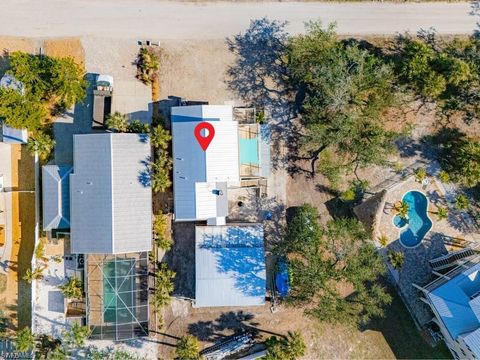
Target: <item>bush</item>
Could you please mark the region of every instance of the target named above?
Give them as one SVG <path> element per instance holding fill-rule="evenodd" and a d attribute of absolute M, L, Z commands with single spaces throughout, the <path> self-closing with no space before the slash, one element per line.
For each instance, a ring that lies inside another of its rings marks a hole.
<path fill-rule="evenodd" d="M 356 198 L 356 193 L 354 189 L 351 188 L 342 193 L 342 194 L 340 197 L 342 201 L 346 202 L 350 202 L 355 200 Z"/>
<path fill-rule="evenodd" d="M 147 48 L 141 48 L 137 58 L 137 78 L 145 84 L 151 84 L 156 77 L 158 76 L 157 73 L 160 68 L 160 60 L 158 56 L 151 50 Z"/>
<path fill-rule="evenodd" d="M 176 359 L 181 360 L 193 360 L 200 359 L 200 344 L 197 338 L 191 335 L 186 335 L 181 337 L 176 346 Z"/>

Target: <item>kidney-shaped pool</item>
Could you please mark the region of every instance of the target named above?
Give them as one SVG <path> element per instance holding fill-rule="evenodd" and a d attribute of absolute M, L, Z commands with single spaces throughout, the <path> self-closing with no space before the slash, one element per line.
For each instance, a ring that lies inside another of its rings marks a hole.
<path fill-rule="evenodd" d="M 408 215 L 406 220 L 397 215 L 395 216 L 393 221 L 396 227 L 401 228 L 400 237 L 400 241 L 403 246 L 411 248 L 416 246 L 421 243 L 421 242 L 425 236 L 432 227 L 432 222 L 428 216 L 428 200 L 422 192 L 413 190 L 406 193 L 403 197 L 402 201 L 405 201 L 408 205 Z"/>

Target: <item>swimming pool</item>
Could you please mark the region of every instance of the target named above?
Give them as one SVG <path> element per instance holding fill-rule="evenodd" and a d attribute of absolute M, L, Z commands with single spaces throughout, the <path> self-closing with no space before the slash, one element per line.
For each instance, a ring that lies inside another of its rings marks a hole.
<path fill-rule="evenodd" d="M 249 164 L 258 165 L 259 163 L 258 145 L 258 141 L 257 137 L 252 139 L 240 139 L 240 164 Z"/>
<path fill-rule="evenodd" d="M 400 228 L 400 241 L 402 245 L 409 248 L 418 246 L 428 232 L 432 227 L 432 222 L 428 216 L 428 200 L 422 192 L 418 191 L 409 191 L 403 196 L 402 201 L 405 201 L 408 205 L 408 215 L 406 220 L 396 215 L 393 221 L 396 227 Z"/>

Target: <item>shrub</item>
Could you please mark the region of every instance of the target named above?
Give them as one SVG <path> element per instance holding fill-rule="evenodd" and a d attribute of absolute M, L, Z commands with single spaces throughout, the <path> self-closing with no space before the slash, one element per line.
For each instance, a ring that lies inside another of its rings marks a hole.
<path fill-rule="evenodd" d="M 160 60 L 158 56 L 151 50 L 147 48 L 141 48 L 137 58 L 137 78 L 145 84 L 151 84 L 156 77 L 157 77 L 157 73 L 160 67 Z"/>
<path fill-rule="evenodd" d="M 354 189 L 351 188 L 342 193 L 342 194 L 340 197 L 342 201 L 349 202 L 354 201 L 356 198 L 356 193 Z"/>

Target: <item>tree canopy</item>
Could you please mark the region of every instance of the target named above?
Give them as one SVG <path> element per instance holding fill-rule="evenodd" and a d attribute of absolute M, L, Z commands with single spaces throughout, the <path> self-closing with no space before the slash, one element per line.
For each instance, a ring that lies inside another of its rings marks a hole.
<path fill-rule="evenodd" d="M 432 137 L 433 142 L 438 146 L 440 158 L 440 162 L 443 170 L 442 178 L 449 181 L 451 180 L 467 187 L 473 187 L 480 183 L 480 143 L 479 139 L 470 137 L 456 129 L 444 128 Z"/>
<path fill-rule="evenodd" d="M 451 41 L 445 41 L 438 39 L 434 31 L 421 32 L 416 38 L 405 34 L 397 38 L 397 50 L 395 54 L 396 62 L 395 70 L 401 83 L 425 100 L 437 102 L 443 112 L 448 115 L 454 112 L 462 114 L 465 120 L 470 121 L 477 118 L 480 114 L 479 101 L 480 79 L 479 75 L 480 63 L 480 46 L 479 39 L 475 37 L 467 39 L 455 39 Z"/>
<path fill-rule="evenodd" d="M 292 278 L 291 291 L 287 299 L 289 303 L 305 305 L 309 314 L 320 319 L 333 322 L 352 322 L 358 324 L 366 324 L 373 317 L 382 316 L 384 306 L 390 303 L 391 298 L 387 291 L 378 283 L 379 278 L 385 271 L 384 264 L 362 226 L 356 219 L 336 219 L 331 221 L 322 229 L 318 223 L 318 214 L 316 209 L 309 205 L 304 205 L 298 209 L 289 222 L 283 248 L 288 254 Z M 351 291 L 346 295 L 339 290 L 346 286 L 351 287 Z"/>
<path fill-rule="evenodd" d="M 30 95 L 23 95 L 15 90 L 13 89 L 0 89 L 0 118 L 8 125 L 16 129 L 26 128 L 31 131 L 34 131 L 40 128 L 47 117 L 48 113 L 45 105 L 38 101 Z"/>
<path fill-rule="evenodd" d="M 304 340 L 302 336 L 299 332 L 288 332 L 287 336 L 278 338 L 275 336 L 270 337 L 266 342 L 267 348 L 267 353 L 264 360 L 295 360 L 305 355 L 306 345 Z"/>
<path fill-rule="evenodd" d="M 293 83 L 306 92 L 301 109 L 303 122 L 305 126 L 305 136 L 302 142 L 303 148 L 313 159 L 312 172 L 317 159 L 322 159 L 320 155 L 329 150 L 335 154 L 335 166 L 344 170 L 353 170 L 373 164 L 382 164 L 386 156 L 394 150 L 393 143 L 396 134 L 385 129 L 382 121 L 385 111 L 394 105 L 395 95 L 394 77 L 393 68 L 381 58 L 355 44 L 343 42 L 338 39 L 333 24 L 324 29 L 319 22 L 308 23 L 306 34 L 293 37 L 288 50 L 289 60 L 288 65 Z"/>
<path fill-rule="evenodd" d="M 71 107 L 74 104 L 83 100 L 86 94 L 87 83 L 84 77 L 84 70 L 71 58 L 56 58 L 43 55 L 41 56 L 28 54 L 23 52 L 13 52 L 9 56 L 10 69 L 7 71 L 25 86 L 26 93 L 34 97 L 43 101 L 52 101 L 64 109 Z"/>

